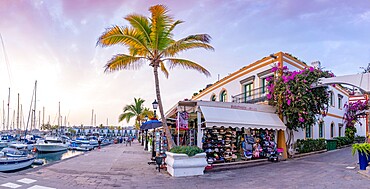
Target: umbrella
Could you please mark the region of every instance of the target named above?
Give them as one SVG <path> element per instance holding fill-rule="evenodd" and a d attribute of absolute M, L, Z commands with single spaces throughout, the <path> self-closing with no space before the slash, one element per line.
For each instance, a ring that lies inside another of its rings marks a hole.
<path fill-rule="evenodd" d="M 151 121 L 147 121 L 143 123 L 140 127 L 141 130 L 154 129 L 162 126 L 162 122 L 157 120 L 149 120 Z"/>

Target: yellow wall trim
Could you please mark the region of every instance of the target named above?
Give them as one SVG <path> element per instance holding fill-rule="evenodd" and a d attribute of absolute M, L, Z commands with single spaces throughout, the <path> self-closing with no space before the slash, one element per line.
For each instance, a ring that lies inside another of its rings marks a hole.
<path fill-rule="evenodd" d="M 327 116 L 333 117 L 341 119 L 343 118 L 343 116 L 335 115 L 336 114 L 327 113 Z"/>

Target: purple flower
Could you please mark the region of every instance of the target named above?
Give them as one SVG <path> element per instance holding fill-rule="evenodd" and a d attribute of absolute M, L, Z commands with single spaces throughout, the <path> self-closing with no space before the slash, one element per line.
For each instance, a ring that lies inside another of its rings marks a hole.
<path fill-rule="evenodd" d="M 310 67 L 309 70 L 311 72 L 312 72 L 316 69 L 314 67 Z"/>
<path fill-rule="evenodd" d="M 299 122 L 303 123 L 305 120 L 301 117 L 299 117 L 298 121 L 299 119 Z"/>
<path fill-rule="evenodd" d="M 291 100 L 289 98 L 287 101 L 288 106 L 290 106 L 291 102 Z"/>
<path fill-rule="evenodd" d="M 266 95 L 268 100 L 270 100 L 272 97 L 272 95 L 270 94 L 268 94 Z"/>
<path fill-rule="evenodd" d="M 272 72 L 276 72 L 278 70 L 278 66 L 277 68 L 276 66 L 272 68 L 271 71 Z"/>

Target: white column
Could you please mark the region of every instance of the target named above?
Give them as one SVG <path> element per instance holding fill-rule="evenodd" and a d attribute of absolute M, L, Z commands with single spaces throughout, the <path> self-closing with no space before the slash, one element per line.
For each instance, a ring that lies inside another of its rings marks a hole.
<path fill-rule="evenodd" d="M 202 138 L 203 134 L 201 128 L 201 112 L 199 111 L 197 111 L 197 127 L 198 125 L 197 130 L 197 146 L 200 148 L 202 148 Z"/>

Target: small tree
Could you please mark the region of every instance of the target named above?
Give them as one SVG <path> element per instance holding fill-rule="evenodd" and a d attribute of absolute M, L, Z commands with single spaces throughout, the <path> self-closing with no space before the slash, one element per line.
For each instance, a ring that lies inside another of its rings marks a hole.
<path fill-rule="evenodd" d="M 359 123 L 358 124 L 362 125 L 362 123 L 360 121 L 361 118 L 366 115 L 365 109 L 366 110 L 370 109 L 369 108 L 368 104 L 368 100 L 364 101 L 359 100 L 355 102 L 346 103 L 344 106 L 346 112 L 345 113 L 343 117 L 344 122 L 346 126 L 345 135 L 353 141 L 355 136 L 355 134 L 357 131 L 355 125 L 355 124 Z"/>
<path fill-rule="evenodd" d="M 280 114 L 285 118 L 288 131 L 288 137 L 287 146 L 290 147 L 294 137 L 293 132 L 313 125 L 317 122 L 317 116 L 321 115 L 325 116 L 327 111 L 329 100 L 329 94 L 327 91 L 327 87 L 310 88 L 312 84 L 317 82 L 319 78 L 335 76 L 332 73 L 311 67 L 298 71 L 289 71 L 286 66 L 282 67 L 278 65 L 271 70 L 275 73 L 275 77 L 271 77 L 267 78 L 268 83 L 267 86 L 268 92 L 267 97 L 269 101 L 269 104 L 275 106 Z"/>

